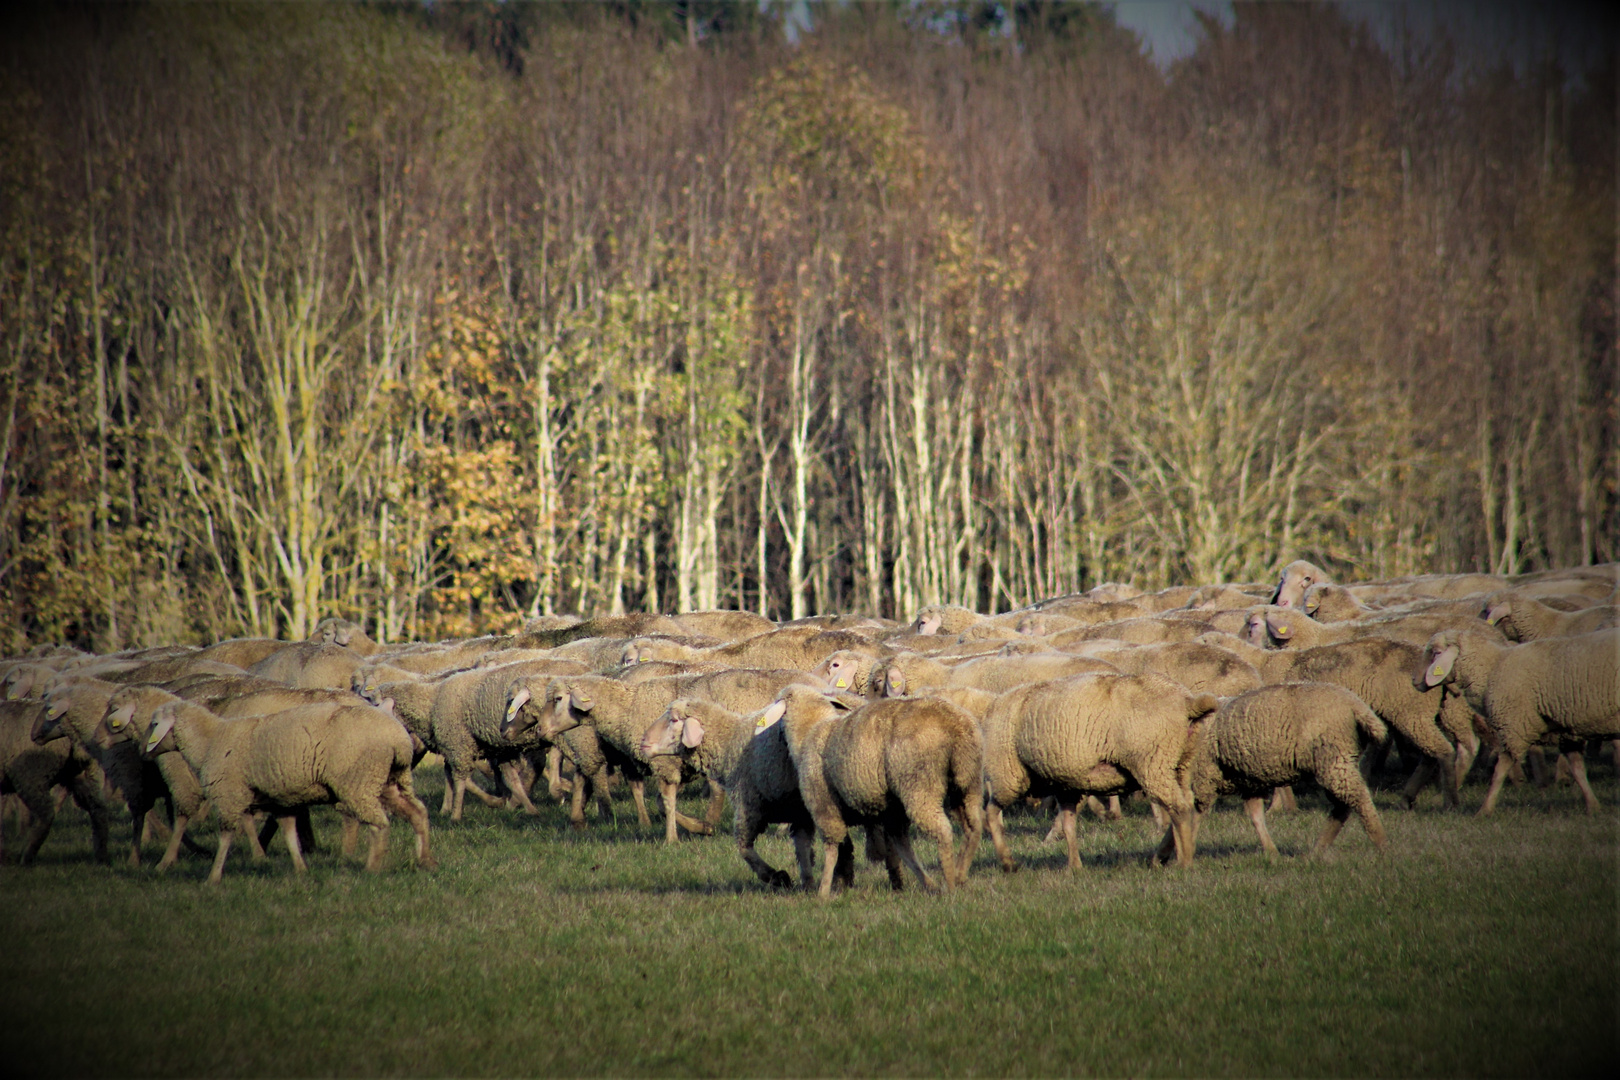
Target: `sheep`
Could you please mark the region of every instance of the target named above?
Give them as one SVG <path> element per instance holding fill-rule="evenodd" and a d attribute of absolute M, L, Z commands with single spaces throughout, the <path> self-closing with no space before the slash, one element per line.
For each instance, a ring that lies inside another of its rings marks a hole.
<path fill-rule="evenodd" d="M 148 732 L 157 709 L 177 698 L 202 706 L 229 719 L 313 704 L 360 704 L 359 700 L 347 691 L 292 687 L 274 680 L 245 675 L 225 676 L 196 674 L 160 686 L 141 684 L 120 687 L 108 698 L 93 741 L 104 749 L 110 749 L 117 741 Z M 181 840 L 172 839 L 158 870 L 174 865 L 187 827 L 205 812 L 200 780 L 181 756 L 173 752 L 155 759 L 164 784 L 178 801 L 171 802 Z M 272 818 L 261 833 L 247 831 L 254 858 L 263 858 L 263 848 L 278 826 Z M 297 814 L 300 839 L 306 848 L 315 849 L 315 841 L 306 809 Z M 345 831 L 344 844 L 346 849 L 353 843 L 353 833 Z"/>
<path fill-rule="evenodd" d="M 252 809 L 265 809 L 279 816 L 296 873 L 306 872 L 291 811 L 307 805 L 334 804 L 341 814 L 369 826 L 373 835 L 366 870 L 379 871 L 386 850 L 390 810 L 404 815 L 416 832 L 416 863 L 428 869 L 438 865 L 430 852 L 426 807 L 413 795 L 411 779 L 412 743 L 401 725 L 388 711 L 368 705 L 306 705 L 268 715 L 226 720 L 199 706 L 178 699 L 159 708 L 145 742 L 146 755 L 178 751 L 198 774 L 221 822 L 218 849 L 207 883 L 219 885 L 237 822 Z"/>
<path fill-rule="evenodd" d="M 604 655 L 613 657 L 613 664 L 632 664 L 644 661 L 653 661 L 670 654 L 665 650 L 666 646 L 695 651 L 709 649 L 728 643 L 717 638 L 688 635 L 670 635 L 660 634 L 639 636 L 621 644 L 615 639 L 611 639 L 617 652 L 608 647 Z M 603 668 L 594 668 L 598 673 L 602 673 Z"/>
<path fill-rule="evenodd" d="M 662 644 L 641 650 L 640 658 L 684 662 L 713 660 L 737 668 L 790 669 L 806 672 L 811 671 L 835 651 L 846 650 L 877 654 L 888 651 L 865 635 L 847 630 L 824 630 L 814 626 L 799 626 L 780 629 L 732 644 L 706 649 L 693 649 L 671 644 Z"/>
<path fill-rule="evenodd" d="M 911 629 L 917 634 L 925 636 L 958 634 L 982 620 L 983 616 L 968 609 L 952 605 L 936 604 L 922 608 L 912 622 Z"/>
<path fill-rule="evenodd" d="M 800 794 L 822 838 L 825 858 L 818 894 L 829 898 L 842 856 L 847 868 L 848 830 L 854 824 L 866 825 L 869 838 L 877 831 L 882 843 L 867 848 L 882 851 L 890 867 L 891 887 L 903 887 L 893 857 L 903 860 L 925 890 L 936 891 L 937 885 L 921 866 L 910 846 L 909 827 L 914 822 L 938 844 L 944 888 L 948 891 L 964 883 L 982 828 L 982 784 L 983 752 L 979 730 L 971 715 L 938 698 L 888 699 L 863 703 L 852 697 L 828 697 L 809 688 L 792 687 L 784 691 L 783 731 L 798 777 Z M 956 816 L 963 826 L 964 843 L 958 860 L 949 817 Z"/>
<path fill-rule="evenodd" d="M 1223 584 L 1204 586 L 1194 590 L 1180 610 L 1187 611 L 1204 611 L 1208 612 L 1248 608 L 1261 603 L 1268 603 L 1275 592 L 1273 587 L 1261 585 L 1239 585 Z"/>
<path fill-rule="evenodd" d="M 350 687 L 354 673 L 363 663 L 363 658 L 343 646 L 314 642 L 297 642 L 275 653 L 247 669 L 250 674 L 277 680 L 294 687 L 345 689 Z"/>
<path fill-rule="evenodd" d="M 1087 627 L 1139 618 L 1152 614 L 1145 606 L 1135 601 L 1119 600 L 1101 600 L 1081 597 L 1072 599 L 1048 601 L 1040 605 L 1038 615 L 1060 615 L 1080 626 Z"/>
<path fill-rule="evenodd" d="M 465 794 L 470 790 L 487 805 L 499 805 L 502 801 L 483 792 L 471 779 L 480 760 L 494 767 L 515 801 L 528 815 L 538 814 L 517 774 L 518 759 L 528 751 L 543 749 L 536 738 L 519 745 L 504 738 L 501 731 L 510 683 L 530 676 L 549 677 L 575 669 L 579 665 L 564 661 L 539 660 L 456 672 L 428 682 L 410 681 L 367 687 L 368 697 L 377 702 L 388 696 L 395 700 L 395 711 L 409 733 L 443 757 L 447 788 L 441 813 L 448 813 L 451 822 L 461 820 Z"/>
<path fill-rule="evenodd" d="M 800 795 L 797 775 L 780 720 L 786 709 L 786 699 L 779 698 L 759 711 L 740 715 L 704 698 L 677 698 L 643 737 L 639 755 L 649 760 L 664 755 L 679 755 L 688 767 L 722 784 L 734 808 L 734 830 L 740 856 L 767 887 L 790 888 L 793 878 L 767 863 L 754 849 L 758 837 L 772 823 L 788 824 L 793 838 L 802 889 L 812 888 L 814 822 Z"/>
<path fill-rule="evenodd" d="M 615 765 L 629 778 L 641 825 L 650 826 L 643 791 L 646 776 L 657 779 L 666 819 L 666 843 L 678 840 L 676 825 L 706 836 L 711 833 L 721 807 L 712 800 L 708 821 L 698 821 L 676 811 L 676 795 L 685 777 L 677 758 L 642 759 L 636 756 L 644 733 L 679 695 L 706 697 L 738 713 L 749 712 L 768 704 L 783 687 L 796 683 L 822 685 L 812 676 L 793 670 L 734 669 L 717 673 L 653 680 L 629 686 L 597 675 L 514 681 L 501 731 L 511 741 L 538 727 L 541 738 L 551 740 L 581 725 L 594 728 L 602 753 L 601 761 L 575 760 L 576 767 L 594 783 L 608 764 Z"/>
<path fill-rule="evenodd" d="M 1218 706 L 1212 694 L 1193 695 L 1164 676 L 1096 674 L 1026 685 L 999 696 L 983 718 L 985 771 L 990 793 L 987 824 L 1004 872 L 1016 870 L 1001 827 L 1001 811 L 1026 796 L 1057 795 L 1071 871 L 1080 866 L 1073 822 L 1076 804 L 1085 795 L 1121 794 L 1139 787 L 1170 816 L 1178 863 L 1189 864 L 1192 857 L 1192 799 L 1188 790 L 1189 736 Z"/>
<path fill-rule="evenodd" d="M 1252 644 L 1264 648 L 1298 649 L 1315 647 L 1371 637 L 1381 637 L 1421 646 L 1435 633 L 1441 630 L 1480 621 L 1474 616 L 1424 612 L 1384 612 L 1371 618 L 1323 625 L 1301 615 L 1273 607 L 1262 607 L 1250 612 L 1244 637 Z M 1498 640 L 1505 642 L 1505 635 L 1489 627 Z"/>
<path fill-rule="evenodd" d="M 882 690 L 886 697 L 914 696 L 951 686 L 972 687 L 996 693 L 1029 683 L 1081 674 L 1115 672 L 1119 669 L 1104 661 L 1057 652 L 1038 653 L 978 658 L 950 667 L 931 659 L 910 654 L 901 654 L 891 658 L 882 675 Z"/>
<path fill-rule="evenodd" d="M 776 625 L 765 617 L 749 612 L 721 610 L 676 613 L 672 618 L 681 628 L 681 633 L 694 636 L 715 638 L 728 642 L 740 641 L 776 629 Z"/>
<path fill-rule="evenodd" d="M 1311 585 L 1331 581 L 1328 575 L 1319 567 L 1305 560 L 1296 560 L 1284 567 L 1280 574 L 1277 586 L 1268 602 L 1276 607 L 1298 609 L 1306 591 Z"/>
<path fill-rule="evenodd" d="M 12 701 L 30 699 L 43 701 L 62 674 L 58 669 L 41 663 L 24 662 L 15 664 L 4 674 L 4 700 Z"/>
<path fill-rule="evenodd" d="M 1111 665 L 1122 674 L 1158 673 L 1168 677 L 1194 693 L 1209 693 L 1219 697 L 1230 697 L 1259 687 L 1263 679 L 1254 666 L 1222 649 L 1195 641 L 1185 641 L 1107 649 L 1087 654 L 1095 659 Z"/>
<path fill-rule="evenodd" d="M 1053 635 L 1049 640 L 1053 648 L 1062 649 L 1081 642 L 1106 639 L 1138 644 L 1156 644 L 1177 641 L 1188 641 L 1212 628 L 1207 620 L 1170 618 L 1159 616 L 1145 616 L 1123 620 L 1098 624 Z"/>
<path fill-rule="evenodd" d="M 307 640 L 347 648 L 361 656 L 371 656 L 383 647 L 368 636 L 361 624 L 338 618 L 328 618 L 320 621 Z"/>
<path fill-rule="evenodd" d="M 882 696 L 882 682 L 888 657 L 847 650 L 841 650 L 831 654 L 811 672 L 836 689 L 849 691 L 861 696 L 871 698 Z"/>
<path fill-rule="evenodd" d="M 1386 836 L 1367 786 L 1356 765 L 1363 739 L 1376 744 L 1386 737 L 1385 726 L 1361 699 L 1342 687 L 1318 682 L 1288 682 L 1259 688 L 1226 700 L 1200 731 L 1192 757 L 1190 784 L 1198 816 L 1192 832 L 1220 795 L 1234 794 L 1241 798 L 1267 856 L 1279 854 L 1264 821 L 1264 797 L 1271 789 L 1312 778 L 1326 791 L 1332 804 L 1327 825 L 1312 852 L 1319 855 L 1331 844 L 1353 811 L 1377 848 L 1386 846 Z M 1167 860 L 1174 844 L 1174 834 L 1167 830 L 1157 856 Z"/>
<path fill-rule="evenodd" d="M 46 722 L 49 706 L 35 701 L 0 701 L 0 795 L 16 794 L 32 817 L 23 840 L 22 865 L 31 865 L 50 831 L 58 805 L 52 789 L 62 785 L 91 819 L 93 856 L 97 862 L 108 863 L 108 812 L 100 794 L 103 774 L 93 760 L 64 735 L 38 746 L 33 737 L 35 730 Z M 0 835 L 0 863 L 4 858 L 3 839 Z"/>
<path fill-rule="evenodd" d="M 1560 612 L 1529 596 L 1507 593 L 1494 596 L 1487 603 L 1483 616 L 1486 623 L 1498 627 L 1508 640 L 1519 643 L 1542 638 L 1576 636 L 1614 627 L 1616 623 L 1616 608 L 1612 605 L 1600 605 L 1569 613 Z"/>
<path fill-rule="evenodd" d="M 1506 589 L 1513 585 L 1512 581 L 1500 575 L 1475 573 L 1471 574 L 1431 574 L 1349 586 L 1351 592 L 1364 603 L 1386 601 L 1395 598 L 1417 598 L 1460 599 L 1473 596 L 1481 596 Z"/>
<path fill-rule="evenodd" d="M 132 840 L 128 866 L 138 867 L 148 814 L 160 799 L 166 800 L 178 830 L 170 829 L 171 852 L 176 858 L 188 815 L 177 810 L 185 801 L 171 792 L 157 763 L 143 760 L 137 747 L 129 743 L 104 747 L 94 737 L 111 697 L 121 689 L 118 684 L 87 677 L 65 679 L 50 693 L 45 720 L 32 735 L 37 745 L 65 735 L 86 755 L 96 760 L 109 784 L 124 799 L 131 816 Z M 175 860 L 166 852 L 170 865 Z"/>
<path fill-rule="evenodd" d="M 1573 743 L 1590 738 L 1613 739 L 1620 734 L 1620 629 L 1603 630 L 1581 636 L 1545 638 L 1516 645 L 1503 644 L 1478 625 L 1438 632 L 1426 646 L 1417 683 L 1424 688 L 1453 683 L 1484 720 L 1499 743 L 1499 754 L 1480 817 L 1491 813 L 1510 767 L 1522 762 L 1531 745 L 1551 734 Z M 1577 744 L 1564 755 L 1590 814 L 1600 806 L 1586 779 L 1584 759 Z"/>

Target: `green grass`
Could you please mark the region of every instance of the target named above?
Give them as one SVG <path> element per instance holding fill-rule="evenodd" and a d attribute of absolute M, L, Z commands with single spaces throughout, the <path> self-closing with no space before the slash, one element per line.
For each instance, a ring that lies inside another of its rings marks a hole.
<path fill-rule="evenodd" d="M 322 810 L 316 828 L 328 846 L 299 880 L 278 842 L 262 866 L 234 852 L 222 888 L 205 889 L 206 860 L 188 858 L 169 876 L 90 864 L 87 819 L 66 807 L 35 868 L 0 867 L 0 1067 L 9 1075 L 968 1075 L 1610 1075 L 1617 1051 L 1617 805 L 1620 787 L 1607 763 L 1591 767 L 1605 814 L 1589 819 L 1571 789 L 1510 789 L 1494 819 L 1441 814 L 1432 791 L 1413 814 L 1378 796 L 1392 845 L 1380 856 L 1353 821 L 1328 859 L 1265 859 L 1238 807 L 1226 803 L 1203 827 L 1198 865 L 1188 873 L 1145 865 L 1158 834 L 1140 803 L 1119 823 L 1082 822 L 1084 870 L 1071 877 L 1037 817 L 1009 818 L 1024 871 L 1002 877 L 985 842 L 966 891 L 950 897 L 889 893 L 880 869 L 860 862 L 856 890 L 831 902 L 758 888 L 727 834 L 666 849 L 620 799 L 618 826 L 572 834 L 558 809 L 532 820 L 473 806 L 461 825 L 433 825 L 440 870 L 421 873 L 408 864 L 409 829 L 396 823 L 389 871 L 373 877 L 335 854 L 336 820 Z M 1322 803 L 1305 795 L 1299 813 L 1272 815 L 1272 832 L 1288 857 L 1306 851 L 1324 821 Z M 791 863 L 791 844 L 772 833 L 760 849 L 778 867 Z M 424 769 L 419 786 L 435 811 L 439 787 Z"/>

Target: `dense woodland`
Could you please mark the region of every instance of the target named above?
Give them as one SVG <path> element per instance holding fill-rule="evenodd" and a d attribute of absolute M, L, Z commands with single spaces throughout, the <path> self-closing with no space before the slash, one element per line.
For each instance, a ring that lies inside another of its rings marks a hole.
<path fill-rule="evenodd" d="M 585 5 L 95 5 L 14 12 L 0 38 L 0 624 L 7 651 L 50 639 L 100 649 L 251 634 L 303 637 L 326 615 L 360 620 L 383 642 L 507 629 L 527 614 L 734 607 L 783 618 L 838 609 L 896 616 L 938 601 L 994 612 L 1113 579 L 1155 585 L 1260 579 L 1296 555 L 1358 580 L 1431 570 L 1518 571 L 1620 559 L 1615 347 L 1615 62 L 1584 72 L 1467 57 L 1441 34 L 1413 35 L 1392 51 L 1332 6 L 1238 5 L 1232 26 L 1209 22 L 1196 53 L 1161 72 L 1105 9 L 1051 2 L 824 5 L 789 42 L 790 6 L 692 2 Z"/>

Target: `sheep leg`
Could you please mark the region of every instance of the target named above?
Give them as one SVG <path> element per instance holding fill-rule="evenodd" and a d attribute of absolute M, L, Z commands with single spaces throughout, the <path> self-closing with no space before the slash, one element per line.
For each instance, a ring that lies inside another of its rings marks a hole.
<path fill-rule="evenodd" d="M 223 869 L 234 834 L 223 817 L 214 862 L 207 882 L 211 885 L 217 885 L 221 882 Z"/>
<path fill-rule="evenodd" d="M 1151 861 L 1156 865 L 1168 862 L 1175 852 L 1175 839 L 1173 827 L 1166 823 L 1164 833 L 1160 843 L 1156 849 Z"/>
<path fill-rule="evenodd" d="M 91 820 L 93 859 L 100 864 L 110 864 L 111 860 L 108 850 L 109 834 L 108 810 L 100 791 L 105 779 L 92 785 L 83 775 L 74 779 L 70 792 L 76 804 L 88 814 Z"/>
<path fill-rule="evenodd" d="M 296 873 L 302 874 L 307 872 L 307 866 L 301 852 L 296 817 L 293 813 L 280 817 L 279 821 L 282 831 L 285 835 L 285 842 L 293 863 L 294 869 Z"/>
<path fill-rule="evenodd" d="M 1332 799 L 1333 804 L 1330 810 L 1329 819 L 1326 827 L 1312 850 L 1313 855 L 1321 854 L 1331 845 L 1347 820 L 1351 811 L 1349 807 L 1336 799 Z"/>
<path fill-rule="evenodd" d="M 1177 866 L 1192 866 L 1195 849 L 1195 840 L 1196 828 L 1193 808 L 1189 805 L 1175 806 L 1165 806 L 1164 811 L 1170 821 L 1170 829 L 1173 837 Z"/>
<path fill-rule="evenodd" d="M 885 830 L 875 825 L 866 828 L 866 858 L 873 863 L 881 862 L 885 867 L 890 886 L 893 891 L 904 891 L 905 882 L 898 850 L 889 840 Z M 851 869 L 851 883 L 853 873 Z"/>
<path fill-rule="evenodd" d="M 1071 799 L 1067 800 L 1059 799 L 1059 818 L 1066 845 L 1068 862 L 1067 867 L 1071 872 L 1081 867 L 1078 854 L 1076 826 L 1077 800 Z"/>
<path fill-rule="evenodd" d="M 1121 803 L 1120 796 L 1116 795 L 1111 795 L 1108 799 L 1107 808 L 1105 814 L 1103 815 L 1104 819 L 1110 821 L 1120 820 L 1124 817 Z"/>
<path fill-rule="evenodd" d="M 887 833 L 886 838 L 889 848 L 896 852 L 917 879 L 922 888 L 929 893 L 937 893 L 941 888 L 926 872 L 917 858 L 910 842 L 908 825 L 903 825 L 896 829 Z M 955 859 L 949 839 L 949 828 L 947 823 L 945 830 L 947 838 L 941 845 L 942 859 L 942 868 L 948 873 L 947 859 Z"/>
<path fill-rule="evenodd" d="M 813 881 L 813 828 L 796 824 L 791 828 L 802 889 L 809 890 Z"/>
<path fill-rule="evenodd" d="M 444 762 L 443 768 L 445 779 L 445 785 L 440 810 L 441 816 L 447 816 L 453 813 L 455 794 L 455 778 L 453 770 L 448 762 Z"/>
<path fill-rule="evenodd" d="M 263 844 L 260 840 L 256 826 L 258 819 L 255 815 L 245 814 L 241 817 L 241 830 L 248 839 L 252 860 L 258 862 L 266 859 L 266 854 Z"/>
<path fill-rule="evenodd" d="M 177 814 L 175 820 L 169 844 L 156 869 L 160 872 L 165 871 L 177 861 L 179 852 L 185 832 L 190 820 L 188 816 L 183 814 Z"/>
<path fill-rule="evenodd" d="M 1491 782 L 1484 802 L 1476 816 L 1483 817 L 1492 813 L 1503 784 L 1514 764 L 1514 755 L 1503 749 L 1499 751 Z"/>
<path fill-rule="evenodd" d="M 1402 796 L 1408 809 L 1414 809 L 1417 796 L 1438 774 L 1438 768 L 1432 759 L 1424 758 L 1413 772 L 1403 789 Z M 1447 803 L 1450 804 L 1450 790 L 1443 790 Z"/>
<path fill-rule="evenodd" d="M 736 837 L 740 856 L 766 886 L 774 888 L 791 888 L 792 880 L 785 872 L 775 869 L 758 854 L 755 848 L 756 839 L 764 829 L 765 823 L 752 814 L 740 814 L 736 823 Z M 807 890 L 810 886 L 812 872 L 811 831 L 796 828 L 794 834 L 795 849 L 800 861 L 799 865 L 802 883 Z"/>
<path fill-rule="evenodd" d="M 1275 857 L 1279 855 L 1279 851 L 1270 834 L 1265 821 L 1265 801 L 1262 797 L 1244 799 L 1244 807 L 1257 833 L 1264 853 L 1268 856 Z"/>
<path fill-rule="evenodd" d="M 525 813 L 530 816 L 537 816 L 541 813 L 533 804 L 519 775 L 518 764 L 515 760 L 502 763 L 500 771 L 505 782 L 512 793 L 511 797 L 516 800 Z"/>
<path fill-rule="evenodd" d="M 562 804 L 565 795 L 570 795 L 573 785 L 561 777 L 561 751 L 557 746 L 551 746 L 546 750 L 544 775 L 547 782 L 548 797 Z"/>
<path fill-rule="evenodd" d="M 1563 759 L 1567 764 L 1571 776 L 1583 796 L 1588 814 L 1597 814 L 1601 806 L 1589 784 L 1584 759 L 1584 749 L 1578 748 L 1564 754 Z"/>
<path fill-rule="evenodd" d="M 832 892 L 833 880 L 839 856 L 839 843 L 826 838 L 823 843 L 824 853 L 824 864 L 818 891 L 818 895 L 823 899 L 830 899 Z"/>
<path fill-rule="evenodd" d="M 853 843 L 847 832 L 839 845 L 834 880 L 836 885 L 841 889 L 854 889 L 854 866 Z"/>
<path fill-rule="evenodd" d="M 650 827 L 651 823 L 646 805 L 644 792 L 645 784 L 643 778 L 630 781 L 632 795 L 637 811 L 639 824 L 643 827 Z"/>
<path fill-rule="evenodd" d="M 710 799 L 703 818 L 705 824 L 709 826 L 711 831 L 718 826 L 723 812 L 726 798 L 724 788 L 717 782 L 710 777 L 709 781 L 710 791 Z"/>
<path fill-rule="evenodd" d="M 20 864 L 31 865 L 51 829 L 57 809 L 56 799 L 48 792 L 45 797 L 31 802 L 23 797 L 31 816 L 28 830 L 25 836 Z"/>
<path fill-rule="evenodd" d="M 665 838 L 666 844 L 672 845 L 678 843 L 678 818 L 685 817 L 677 811 L 676 805 L 679 785 L 676 781 L 661 780 L 659 784 L 661 801 L 666 819 Z"/>
<path fill-rule="evenodd" d="M 429 820 L 427 808 L 415 795 L 394 781 L 385 786 L 381 794 L 384 809 L 399 813 L 411 824 L 415 837 L 414 853 L 417 865 L 432 869 L 438 865 L 430 850 L 429 835 Z"/>
<path fill-rule="evenodd" d="M 982 836 L 983 826 L 982 808 L 973 800 L 977 797 L 970 794 L 968 801 L 957 811 L 957 817 L 963 831 L 963 845 L 958 864 L 957 881 L 964 886 Z"/>
<path fill-rule="evenodd" d="M 990 832 L 992 844 L 1004 873 L 1015 873 L 1018 869 L 1018 864 L 1014 861 L 1004 833 L 1002 808 L 998 803 L 991 801 L 986 809 L 986 824 Z"/>
<path fill-rule="evenodd" d="M 1481 749 L 1481 742 L 1477 736 L 1470 733 L 1467 738 L 1458 740 L 1454 768 L 1460 786 L 1461 781 L 1469 772 Z"/>
<path fill-rule="evenodd" d="M 1552 785 L 1556 778 L 1555 774 L 1549 775 L 1544 750 L 1539 746 L 1531 746 L 1527 754 L 1527 762 L 1531 778 L 1538 789 L 1543 789 Z"/>
<path fill-rule="evenodd" d="M 357 847 L 359 823 L 357 819 L 344 813 L 342 819 L 341 846 L 341 854 L 345 857 L 353 856 Z"/>
<path fill-rule="evenodd" d="M 1297 803 L 1291 786 L 1283 785 L 1273 789 L 1270 810 L 1274 812 L 1287 811 L 1287 812 L 1298 811 Z"/>

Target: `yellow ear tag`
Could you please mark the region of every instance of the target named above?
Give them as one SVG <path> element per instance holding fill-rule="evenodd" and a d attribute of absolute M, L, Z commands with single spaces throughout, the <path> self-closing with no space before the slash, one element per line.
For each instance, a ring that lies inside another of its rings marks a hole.
<path fill-rule="evenodd" d="M 847 680 L 843 677 L 841 677 L 835 681 L 835 688 L 844 689 L 848 686 Z"/>
<path fill-rule="evenodd" d="M 124 721 L 119 716 L 115 716 L 108 720 L 108 729 L 115 732 L 121 730 L 124 725 Z"/>
<path fill-rule="evenodd" d="M 1285 624 L 1279 624 L 1276 629 L 1277 633 L 1284 635 L 1288 634 L 1290 632 L 1289 627 Z"/>
<path fill-rule="evenodd" d="M 770 726 L 772 722 L 765 716 L 762 715 L 756 720 L 756 733 Z"/>

